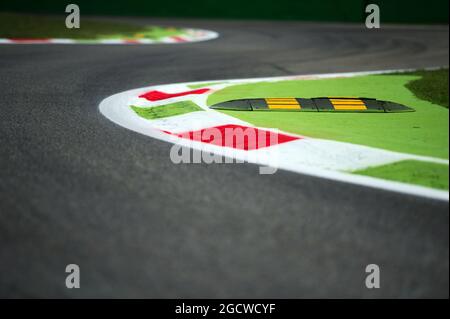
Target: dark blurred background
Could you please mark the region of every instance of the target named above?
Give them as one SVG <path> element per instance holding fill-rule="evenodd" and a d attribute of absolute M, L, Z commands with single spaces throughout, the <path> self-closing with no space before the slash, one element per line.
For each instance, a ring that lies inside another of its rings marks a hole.
<path fill-rule="evenodd" d="M 403 23 L 428 23 L 437 24 L 448 23 L 449 5 L 449 0 L 311 0 L 183 0 L 156 1 L 152 0 L 126 0 L 122 1 L 102 0 L 74 0 L 70 1 L 52 0 L 25 1 L 21 0 L 0 0 L 0 11 L 8 11 L 42 13 L 64 13 L 65 6 L 70 3 L 79 4 L 82 14 L 99 15 L 170 17 L 212 18 L 231 19 L 265 19 L 342 22 L 360 22 L 365 21 L 364 7 L 371 2 L 380 5 L 382 22 Z"/>

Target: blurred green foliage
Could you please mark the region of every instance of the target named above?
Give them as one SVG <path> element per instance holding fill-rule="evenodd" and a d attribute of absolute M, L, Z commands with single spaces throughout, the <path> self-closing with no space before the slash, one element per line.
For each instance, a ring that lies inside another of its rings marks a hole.
<path fill-rule="evenodd" d="M 448 23 L 449 0 L 312 0 L 226 0 L 222 1 L 214 0 L 174 0 L 170 1 L 138 0 L 117 1 L 103 0 L 80 0 L 67 2 L 59 0 L 1 0 L 0 5 L 0 11 L 15 11 L 45 13 L 64 13 L 65 6 L 70 3 L 79 4 L 82 14 L 143 16 L 162 17 L 228 18 L 241 19 L 264 19 L 287 20 L 322 21 L 364 22 L 366 14 L 363 10 L 368 3 L 377 3 L 381 8 L 381 22 L 414 23 Z"/>

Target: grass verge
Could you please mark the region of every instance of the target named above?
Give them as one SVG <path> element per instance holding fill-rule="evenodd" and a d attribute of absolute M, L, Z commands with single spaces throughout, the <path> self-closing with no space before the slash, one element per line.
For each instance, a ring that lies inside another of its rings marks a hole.
<path fill-rule="evenodd" d="M 414 108 L 417 112 L 399 113 L 333 113 L 287 112 L 223 111 L 225 113 L 261 127 L 271 127 L 306 136 L 340 141 L 358 144 L 406 153 L 444 158 L 448 158 L 449 154 L 448 142 L 449 114 L 447 109 L 418 97 L 406 87 L 410 83 L 422 79 L 423 75 L 415 73 L 391 74 L 315 80 L 294 80 L 274 82 L 262 82 L 230 86 L 214 93 L 208 98 L 208 105 L 234 99 L 249 98 L 280 97 L 303 97 L 307 98 L 323 96 L 344 96 L 369 97 L 396 102 Z M 448 89 L 433 82 L 428 85 L 440 87 L 441 94 L 448 94 Z M 438 80 L 442 77 L 431 77 Z"/>
<path fill-rule="evenodd" d="M 366 169 L 353 172 L 355 174 L 368 176 L 401 182 L 415 184 L 438 189 L 449 190 L 449 165 L 411 160 L 404 160 L 396 163 L 374 167 L 371 167 Z"/>
<path fill-rule="evenodd" d="M 84 40 L 107 39 L 147 39 L 156 40 L 168 36 L 176 36 L 184 34 L 182 29 L 164 27 L 148 26 L 142 26 L 124 23 L 101 21 L 85 18 L 81 20 L 81 27 L 78 29 L 68 29 L 65 25 L 65 16 L 48 16 L 27 14 L 5 13 L 0 13 L 0 38 L 64 38 Z"/>
<path fill-rule="evenodd" d="M 430 71 L 421 71 L 413 73 L 421 78 L 410 82 L 405 86 L 409 89 L 420 99 L 428 101 L 434 104 L 440 105 L 444 107 L 449 108 L 449 69 L 441 69 L 440 70 Z"/>
<path fill-rule="evenodd" d="M 180 102 L 152 107 L 144 107 L 130 106 L 134 111 L 138 115 L 143 118 L 150 120 L 155 119 L 168 117 L 198 111 L 204 111 L 198 105 L 191 101 L 182 101 Z"/>
<path fill-rule="evenodd" d="M 216 85 L 224 83 L 227 83 L 225 82 L 207 82 L 209 83 L 193 84 L 188 85 L 189 88 L 192 89 L 204 88 L 209 86 Z"/>

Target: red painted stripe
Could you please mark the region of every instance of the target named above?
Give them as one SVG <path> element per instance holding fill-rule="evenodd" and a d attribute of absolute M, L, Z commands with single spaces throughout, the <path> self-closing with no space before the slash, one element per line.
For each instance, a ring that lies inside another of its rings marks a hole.
<path fill-rule="evenodd" d="M 277 133 L 257 128 L 231 124 L 207 128 L 195 131 L 191 131 L 182 133 L 173 133 L 165 131 L 166 133 L 190 140 L 226 147 L 243 150 L 254 150 L 284 143 L 300 139 L 300 137 L 291 136 L 281 133 Z"/>
<path fill-rule="evenodd" d="M 185 39 L 178 36 L 172 36 L 171 38 L 177 42 L 187 42 Z"/>
<path fill-rule="evenodd" d="M 126 40 L 123 40 L 123 43 L 130 44 L 139 44 L 140 42 L 139 40 L 135 40 L 130 39 Z"/>
<path fill-rule="evenodd" d="M 140 98 L 144 98 L 150 101 L 157 101 L 171 98 L 189 95 L 194 94 L 203 94 L 209 91 L 211 89 L 206 88 L 200 89 L 194 90 L 175 93 L 167 93 L 160 91 L 155 90 L 139 95 Z"/>

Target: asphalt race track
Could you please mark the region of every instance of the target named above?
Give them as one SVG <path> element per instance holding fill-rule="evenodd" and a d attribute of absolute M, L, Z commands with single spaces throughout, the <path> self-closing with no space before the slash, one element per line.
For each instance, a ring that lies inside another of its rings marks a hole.
<path fill-rule="evenodd" d="M 262 77 L 313 73 L 426 67 L 449 65 L 449 27 L 382 26 L 382 30 L 367 30 L 361 25 L 310 24 L 293 22 L 185 21 L 150 21 L 159 24 L 205 28 L 220 32 L 220 39 L 201 43 L 170 45 L 0 45 L 1 156 L 0 161 L 0 297 L 205 297 L 209 298 L 388 297 L 449 297 L 449 222 L 448 203 L 367 188 L 279 171 L 273 175 L 259 175 L 257 166 L 246 164 L 211 165 L 201 164 L 173 165 L 169 158 L 170 144 L 143 136 L 118 126 L 101 115 L 97 107 L 103 98 L 125 90 L 156 84 L 232 78 Z M 366 264 L 377 263 L 381 269 L 381 288 L 369 290 L 364 285 Z M 81 289 L 66 289 L 65 284 L 65 266 L 72 262 L 81 267 Z"/>

